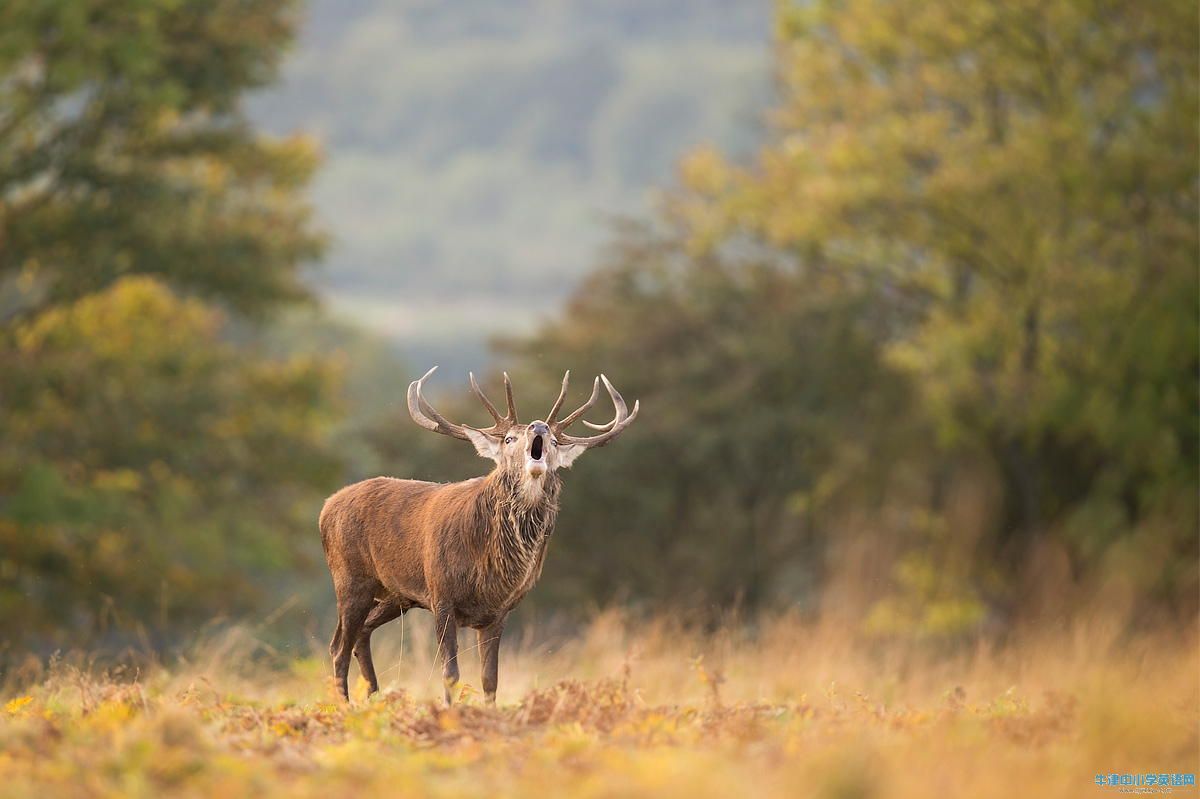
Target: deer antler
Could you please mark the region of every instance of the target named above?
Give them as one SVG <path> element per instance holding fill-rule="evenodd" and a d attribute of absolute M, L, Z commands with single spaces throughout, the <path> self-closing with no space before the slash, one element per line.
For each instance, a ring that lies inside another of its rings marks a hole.
<path fill-rule="evenodd" d="M 570 372 L 568 369 L 564 375 L 560 392 L 547 418 L 547 423 L 556 434 L 560 433 L 577 420 L 592 406 L 598 397 L 599 387 L 599 377 L 594 380 L 593 388 L 590 398 L 579 408 L 560 421 L 556 421 L 557 414 L 561 407 L 567 392 L 569 381 Z"/>
<path fill-rule="evenodd" d="M 471 373 L 470 378 L 471 386 L 495 422 L 490 428 L 479 428 L 453 423 L 440 414 L 421 394 L 424 383 L 438 367 L 434 366 L 419 379 L 410 384 L 407 394 L 407 402 L 410 415 L 417 424 L 432 431 L 464 440 L 470 440 L 466 430 L 472 430 L 495 437 L 502 436 L 517 420 L 510 379 L 504 374 L 508 413 L 502 418 L 495 407 L 484 394 Z"/>
<path fill-rule="evenodd" d="M 553 409 L 548 423 L 555 435 L 561 442 L 591 447 L 600 447 L 612 440 L 624 430 L 636 417 L 640 408 L 640 402 L 636 400 L 632 412 L 628 411 L 625 401 L 603 373 L 594 383 L 591 396 L 583 405 L 560 422 L 554 422 L 553 417 L 561 404 L 567 385 L 567 376 L 564 377 L 562 392 Z M 600 435 L 585 437 L 572 436 L 565 433 L 566 428 L 586 412 L 596 401 L 601 380 L 607 390 L 613 402 L 616 412 L 613 420 L 604 425 L 596 425 L 586 422 L 588 426 L 601 431 Z"/>
<path fill-rule="evenodd" d="M 511 383 L 508 375 L 506 371 L 503 374 L 507 405 L 507 416 L 501 417 L 493 404 L 486 396 L 475 380 L 473 373 L 469 373 L 470 384 L 473 390 L 482 402 L 489 413 L 493 418 L 495 423 L 492 430 L 499 432 L 506 430 L 517 422 L 517 413 L 513 396 Z"/>

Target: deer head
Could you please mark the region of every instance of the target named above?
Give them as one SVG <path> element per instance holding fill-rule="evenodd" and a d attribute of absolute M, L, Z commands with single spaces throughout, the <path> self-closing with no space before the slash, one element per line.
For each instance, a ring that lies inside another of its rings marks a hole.
<path fill-rule="evenodd" d="M 470 373 L 470 386 L 495 422 L 488 428 L 479 428 L 450 422 L 422 397 L 422 386 L 437 368 L 436 366 L 408 387 L 407 401 L 410 414 L 416 423 L 429 430 L 471 442 L 480 456 L 493 460 L 498 468 L 520 476 L 522 480 L 539 480 L 560 468 L 569 468 L 577 458 L 589 449 L 603 446 L 617 437 L 638 416 L 639 404 L 636 400 L 632 412 L 604 374 L 595 379 L 590 397 L 583 405 L 562 419 L 556 418 L 567 393 L 570 371 L 565 372 L 560 393 L 545 420 L 535 420 L 526 424 L 518 423 L 510 379 L 504 373 L 507 413 L 502 417 Z M 586 425 L 599 432 L 596 436 L 577 437 L 566 433 L 567 428 L 579 419 L 597 401 L 601 381 L 609 393 L 616 411 L 614 418 L 606 424 L 597 425 L 584 421 Z"/>

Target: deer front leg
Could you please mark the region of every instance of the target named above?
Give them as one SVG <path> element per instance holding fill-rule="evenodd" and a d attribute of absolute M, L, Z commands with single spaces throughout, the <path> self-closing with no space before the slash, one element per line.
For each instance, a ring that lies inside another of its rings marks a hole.
<path fill-rule="evenodd" d="M 498 680 L 498 660 L 500 643 L 504 628 L 504 619 L 502 618 L 490 626 L 482 628 L 478 631 L 478 639 L 481 661 L 482 684 L 486 703 L 490 705 L 495 705 Z"/>
<path fill-rule="evenodd" d="M 438 654 L 443 664 L 443 677 L 445 701 L 448 707 L 452 705 L 452 696 L 453 690 L 459 680 L 459 670 L 457 660 L 457 629 L 453 609 L 447 606 L 435 606 L 435 632 L 438 636 L 437 643 Z"/>

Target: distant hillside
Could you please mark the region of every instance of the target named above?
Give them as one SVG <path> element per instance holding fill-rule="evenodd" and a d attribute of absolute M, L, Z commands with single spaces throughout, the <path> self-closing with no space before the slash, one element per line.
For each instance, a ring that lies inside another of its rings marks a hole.
<path fill-rule="evenodd" d="M 711 142 L 730 152 L 748 151 L 757 140 L 769 90 L 769 3 L 720 0 L 557 0 L 426 2 L 316 0 L 280 86 L 257 97 L 251 108 L 256 121 L 271 131 L 311 130 L 325 143 L 328 159 L 313 188 L 318 211 L 335 238 L 331 254 L 315 279 L 337 312 L 350 315 L 416 352 L 478 350 L 488 334 L 526 324 L 555 309 L 562 296 L 594 260 L 612 216 L 636 215 L 648 208 L 653 187 L 669 183 L 676 158 L 695 144 Z"/>

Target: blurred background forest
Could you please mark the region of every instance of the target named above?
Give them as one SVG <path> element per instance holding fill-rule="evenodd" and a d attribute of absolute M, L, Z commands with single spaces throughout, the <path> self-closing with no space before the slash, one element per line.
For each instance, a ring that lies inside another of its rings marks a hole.
<path fill-rule="evenodd" d="M 571 618 L 611 604 L 711 618 L 781 608 L 846 624 L 862 636 L 956 642 L 1100 612 L 1131 626 L 1197 618 L 1200 313 L 1197 8 L 1189 2 L 859 0 L 733 4 L 668 0 L 423 3 L 242 1 L 11 0 L 0 7 L 0 584 L 0 660 L 29 647 L 177 643 L 218 619 L 265 618 L 278 641 L 322 637 L 332 597 L 314 520 L 323 498 L 347 482 L 376 474 L 455 480 L 487 470 L 468 448 L 416 428 L 403 408 L 403 388 L 437 359 L 443 411 L 473 422 L 464 370 L 508 369 L 525 415 L 544 415 L 565 367 L 578 377 L 605 371 L 643 413 L 623 440 L 570 472 L 550 565 L 517 616 Z"/>

